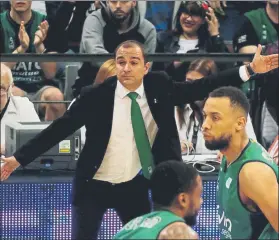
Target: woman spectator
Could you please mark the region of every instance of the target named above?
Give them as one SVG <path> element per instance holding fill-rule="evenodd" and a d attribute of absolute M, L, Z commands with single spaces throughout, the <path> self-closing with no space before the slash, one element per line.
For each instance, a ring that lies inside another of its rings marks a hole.
<path fill-rule="evenodd" d="M 95 80 L 93 84 L 93 86 L 103 83 L 106 79 L 115 75 L 116 73 L 116 66 L 115 61 L 114 59 L 110 59 L 103 63 L 103 64 L 100 68 L 96 76 Z"/>
<path fill-rule="evenodd" d="M 209 150 L 205 147 L 205 144 L 201 130 L 203 120 L 203 116 L 202 111 L 205 101 L 197 101 L 183 106 L 181 106 L 176 108 L 175 116 L 181 144 L 181 149 L 183 153 L 187 153 L 188 148 L 195 151 L 192 151 L 201 154 L 213 154 L 218 152 L 213 152 Z M 191 63 L 185 77 L 187 81 L 194 81 L 201 78 L 217 73 L 218 69 L 214 61 L 207 59 L 198 59 Z M 251 121 L 250 116 L 248 116 L 246 129 L 249 137 L 256 140 L 256 138 L 253 127 Z"/>
<path fill-rule="evenodd" d="M 224 42 L 219 33 L 219 23 L 212 8 L 204 1 L 191 1 L 189 2 L 182 2 L 175 18 L 176 24 L 175 30 L 162 32 L 158 33 L 157 42 L 157 53 L 192 53 L 196 52 L 200 53 L 225 52 L 229 52 Z M 174 62 L 174 63 L 162 65 L 158 63 L 154 64 L 154 69 L 158 70 L 166 70 L 171 77 L 181 64 L 180 62 Z M 181 76 L 183 81 L 185 72 Z"/>

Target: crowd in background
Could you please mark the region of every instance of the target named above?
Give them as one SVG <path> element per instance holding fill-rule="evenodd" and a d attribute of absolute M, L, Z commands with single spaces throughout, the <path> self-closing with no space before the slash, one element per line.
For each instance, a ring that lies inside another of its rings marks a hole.
<path fill-rule="evenodd" d="M 262 44 L 264 48 L 264 54 L 278 53 L 278 32 L 279 28 L 278 13 L 278 1 L 249 1 L 249 5 L 244 1 L 122 1 L 21 1 L 0 1 L 0 53 L 18 54 L 27 53 L 47 54 L 63 53 L 112 54 L 120 43 L 127 40 L 135 40 L 142 43 L 147 54 L 160 53 L 184 54 L 189 53 L 255 53 L 258 44 Z M 12 77 L 3 83 L 1 74 L 1 99 L 3 95 L 20 97 L 31 101 L 63 101 L 65 97 L 66 66 L 70 63 L 40 62 L 26 62 L 3 63 L 12 70 Z M 256 76 L 260 81 L 249 81 L 243 85 L 242 89 L 250 100 L 251 106 L 248 131 L 251 138 L 255 138 L 268 149 L 278 134 L 278 69 L 264 76 Z M 240 63 L 225 64 L 206 59 L 198 59 L 193 62 L 152 62 L 152 70 L 165 71 L 177 81 L 194 81 Z M 186 146 L 192 146 L 201 153 L 207 152 L 200 143 L 202 137 L 193 130 L 201 126 L 202 118 L 201 109 L 204 102 L 199 102 L 184 106 L 177 107 L 176 112 L 177 125 L 181 141 L 182 151 L 187 151 Z M 92 84 L 101 84 L 107 77 L 115 75 L 115 64 L 113 60 L 105 62 L 86 62 L 78 64 L 78 70 L 77 77 L 72 87 L 72 98 L 78 96 L 82 87 Z M 65 104 L 58 103 L 54 104 L 35 104 L 35 110 L 41 120 L 52 121 L 63 115 L 66 110 Z M 6 106 L 1 100 L 1 121 Z M 33 122 L 32 113 L 29 120 Z"/>

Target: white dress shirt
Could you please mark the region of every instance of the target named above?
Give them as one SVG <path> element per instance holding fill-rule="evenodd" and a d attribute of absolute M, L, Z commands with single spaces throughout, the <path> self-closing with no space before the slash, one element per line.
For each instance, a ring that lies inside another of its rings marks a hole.
<path fill-rule="evenodd" d="M 141 164 L 136 145 L 131 120 L 131 99 L 126 95 L 131 91 L 127 90 L 119 81 L 117 83 L 114 101 L 112 128 L 111 134 L 104 158 L 100 167 L 92 179 L 110 182 L 115 184 L 130 181 L 138 174 L 141 169 Z M 135 92 L 138 93 L 137 101 L 141 110 L 150 144 L 153 145 L 158 129 L 158 128 L 154 120 L 147 102 L 146 96 L 144 90 L 143 83 Z"/>

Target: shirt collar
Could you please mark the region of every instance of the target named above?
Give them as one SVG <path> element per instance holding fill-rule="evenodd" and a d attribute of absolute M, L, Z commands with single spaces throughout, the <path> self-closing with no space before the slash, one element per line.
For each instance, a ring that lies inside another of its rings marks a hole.
<path fill-rule="evenodd" d="M 122 99 L 128 95 L 131 91 L 130 91 L 126 88 L 118 81 L 117 82 L 116 92 L 117 96 L 118 96 Z M 145 97 L 144 96 L 144 92 L 143 81 L 140 86 L 134 91 L 132 91 L 137 93 L 139 98 Z"/>

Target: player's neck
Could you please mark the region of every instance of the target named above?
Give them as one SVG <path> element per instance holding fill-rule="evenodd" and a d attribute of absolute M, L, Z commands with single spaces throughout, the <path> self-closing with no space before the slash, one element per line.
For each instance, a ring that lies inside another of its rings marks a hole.
<path fill-rule="evenodd" d="M 183 214 L 175 207 L 174 206 L 166 207 L 161 205 L 155 204 L 154 205 L 154 210 L 152 211 L 166 211 L 171 212 L 176 215 L 182 218 L 183 218 Z"/>
<path fill-rule="evenodd" d="M 17 12 L 12 9 L 11 8 L 10 14 L 11 18 L 17 23 L 20 24 L 22 20 L 23 22 L 24 20 L 24 24 L 28 23 L 32 16 L 32 12 L 31 9 L 26 11 L 27 12 L 19 13 Z"/>
<path fill-rule="evenodd" d="M 177 208 L 173 206 L 168 207 L 170 208 L 165 208 L 164 210 L 172 212 L 174 214 L 179 217 L 184 218 L 184 216 L 182 212 Z"/>
<path fill-rule="evenodd" d="M 277 4 L 272 4 L 268 3 L 266 7 L 266 11 L 269 17 L 272 21 L 273 22 L 277 24 L 279 23 L 278 17 L 279 11 L 279 5 Z"/>
<path fill-rule="evenodd" d="M 249 139 L 246 133 L 243 135 L 238 136 L 240 137 L 236 137 L 233 139 L 231 141 L 228 148 L 224 150 L 221 151 L 222 153 L 226 158 L 228 165 L 237 160 L 240 155 L 249 142 Z"/>

